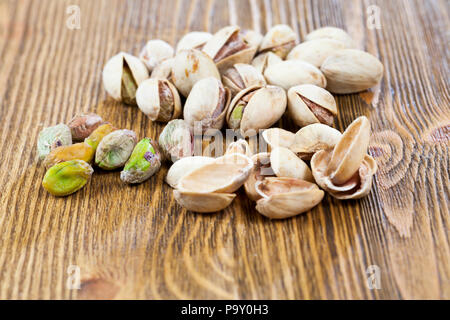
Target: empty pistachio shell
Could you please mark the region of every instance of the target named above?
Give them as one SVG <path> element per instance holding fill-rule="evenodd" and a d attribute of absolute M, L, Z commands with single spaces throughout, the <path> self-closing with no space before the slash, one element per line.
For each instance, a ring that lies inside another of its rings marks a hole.
<path fill-rule="evenodd" d="M 314 85 L 306 84 L 293 87 L 288 90 L 288 112 L 294 123 L 302 127 L 314 123 L 322 123 L 331 126 L 333 125 L 334 119 L 337 113 L 337 107 L 333 95 L 323 88 Z"/>
<path fill-rule="evenodd" d="M 255 201 L 261 198 L 261 195 L 256 191 L 255 186 L 256 182 L 261 181 L 268 177 L 276 176 L 271 167 L 270 158 L 270 153 L 262 152 L 264 153 L 259 153 L 252 156 L 251 158 L 254 164 L 253 168 L 249 175 L 249 176 L 244 185 L 245 191 L 247 195 L 251 200 Z"/>
<path fill-rule="evenodd" d="M 174 85 L 167 80 L 161 79 L 147 79 L 139 85 L 136 94 L 136 99 L 139 109 L 143 112 L 153 121 L 167 122 L 181 115 L 181 101 L 177 90 Z"/>
<path fill-rule="evenodd" d="M 114 56 L 105 64 L 102 75 L 103 79 L 103 83 L 106 90 L 115 100 L 134 105 L 136 104 L 135 97 L 136 91 L 139 84 L 149 77 L 149 74 L 147 69 L 140 59 L 124 52 L 121 52 Z"/>
<path fill-rule="evenodd" d="M 210 157 L 196 156 L 186 157 L 181 159 L 177 161 L 173 164 L 168 171 L 165 181 L 173 188 L 175 188 L 179 181 L 183 176 L 200 167 L 206 164 L 212 163 L 215 159 Z"/>
<path fill-rule="evenodd" d="M 97 148 L 95 156 L 95 161 L 96 165 L 103 169 L 110 170 L 116 169 L 122 167 L 126 163 L 130 156 L 136 144 L 136 134 L 132 131 L 124 129 L 114 131 L 104 137 L 101 141 Z"/>
<path fill-rule="evenodd" d="M 295 136 L 292 132 L 279 128 L 269 128 L 262 133 L 263 138 L 270 148 L 270 150 L 269 151 L 277 147 L 282 147 L 289 148 L 294 141 Z"/>
<path fill-rule="evenodd" d="M 201 50 L 207 41 L 213 36 L 211 33 L 207 32 L 200 32 L 196 31 L 194 32 L 190 32 L 183 36 L 179 41 L 177 45 L 176 51 L 177 53 L 181 51 L 181 50 L 190 49 L 196 49 Z"/>
<path fill-rule="evenodd" d="M 233 142 L 228 145 L 225 154 L 231 154 L 235 153 L 247 155 L 245 156 L 250 157 L 252 156 L 252 152 L 249 145 L 247 141 L 243 139 L 239 139 L 238 141 Z"/>
<path fill-rule="evenodd" d="M 307 165 L 304 161 L 297 157 L 297 155 L 290 150 L 286 148 L 281 147 L 277 147 L 271 151 L 270 158 L 271 167 L 277 177 L 287 177 L 300 179 L 305 180 L 310 182 L 314 182 L 314 180 L 311 171 Z"/>
<path fill-rule="evenodd" d="M 40 160 L 43 160 L 51 151 L 51 150 L 60 146 L 66 146 L 72 144 L 72 137 L 70 128 L 64 124 L 60 124 L 50 127 L 44 128 L 39 134 L 37 145 L 37 149 L 38 155 Z"/>
<path fill-rule="evenodd" d="M 321 39 L 317 39 L 301 43 L 291 50 L 287 57 L 287 60 L 302 60 L 310 63 L 316 67 L 319 68 L 325 60 L 328 57 L 333 54 L 338 50 L 347 48 L 346 47 L 345 43 L 337 40 L 324 38 L 319 38 Z"/>
<path fill-rule="evenodd" d="M 269 177 L 256 183 L 256 191 L 260 194 L 261 198 L 256 202 L 256 210 L 263 215 L 272 219 L 279 219 L 288 218 L 300 214 L 309 210 L 321 202 L 325 193 L 317 187 L 317 185 L 300 179 L 279 177 Z"/>
<path fill-rule="evenodd" d="M 340 140 L 342 135 L 339 131 L 333 128 L 323 124 L 319 123 L 308 125 L 300 129 L 295 135 L 293 142 L 289 148 L 294 152 L 302 159 L 307 160 L 311 159 L 312 155 L 317 152 L 321 150 L 326 150 L 333 149 Z"/>
<path fill-rule="evenodd" d="M 161 133 L 158 140 L 160 148 L 163 153 L 164 157 L 168 160 L 174 162 L 184 157 L 192 156 L 194 148 L 193 145 L 194 142 L 191 128 L 184 120 L 180 119 L 176 119 L 169 122 L 165 127 Z"/>
<path fill-rule="evenodd" d="M 174 191 L 174 198 L 180 205 L 188 210 L 195 212 L 205 213 L 221 211 L 230 205 L 236 195 L 232 193 L 201 193 L 193 191 L 177 190 L 176 188 Z"/>
<path fill-rule="evenodd" d="M 266 69 L 266 68 L 272 65 L 279 63 L 283 61 L 279 56 L 270 51 L 262 53 L 261 53 L 256 56 L 252 61 L 252 66 L 254 66 L 256 70 L 260 72 L 263 75 Z"/>
<path fill-rule="evenodd" d="M 274 26 L 267 32 L 262 41 L 259 50 L 261 52 L 269 51 L 273 52 L 279 56 L 284 59 L 291 49 L 295 46 L 296 40 L 296 35 L 292 28 L 287 25 L 280 24 Z"/>
<path fill-rule="evenodd" d="M 93 172 L 92 167 L 87 162 L 80 160 L 72 160 L 70 161 L 62 162 L 55 165 L 48 169 L 44 177 L 42 184 L 45 189 L 50 193 L 56 196 L 65 196 L 73 193 L 79 190 L 86 184 Z"/>
<path fill-rule="evenodd" d="M 316 30 L 308 34 L 305 39 L 307 41 L 326 38 L 327 39 L 332 39 L 340 41 L 344 43 L 347 49 L 348 48 L 352 48 L 354 47 L 354 43 L 352 39 L 348 33 L 342 29 L 334 27 L 325 27 L 317 29 Z"/>
<path fill-rule="evenodd" d="M 72 135 L 72 139 L 75 141 L 82 141 L 86 138 L 96 129 L 103 123 L 103 119 L 99 115 L 91 113 L 92 114 L 83 114 L 77 115 L 70 121 L 68 125 L 71 131 Z"/>
<path fill-rule="evenodd" d="M 92 161 L 95 154 L 95 150 L 89 145 L 83 142 L 65 146 L 61 146 L 54 149 L 46 156 L 43 163 L 46 168 L 49 168 L 53 166 L 58 163 L 73 160 L 82 160 L 89 163 Z"/>
<path fill-rule="evenodd" d="M 221 129 L 223 125 L 230 100 L 230 94 L 229 89 L 223 87 L 222 83 L 216 78 L 209 77 L 198 81 L 193 87 L 188 97 L 184 106 L 184 118 L 187 124 L 193 129 L 196 122 L 201 122 L 201 126 L 205 130 L 209 128 Z"/>
<path fill-rule="evenodd" d="M 287 60 L 267 67 L 264 73 L 266 79 L 269 84 L 276 85 L 288 90 L 292 87 L 303 84 L 313 84 L 320 87 L 325 88 L 327 83 L 325 77 L 319 69 L 307 62 L 299 60 Z"/>
<path fill-rule="evenodd" d="M 189 49 L 187 50 L 181 50 L 175 57 L 172 72 L 172 81 L 183 96 L 187 97 L 192 88 L 196 82 L 204 78 L 213 77 L 220 80 L 220 74 L 213 60 L 208 55 L 201 51 L 194 49 Z"/>
<path fill-rule="evenodd" d="M 155 79 L 166 79 L 170 81 L 171 81 L 172 71 L 175 59 L 174 58 L 170 58 L 170 59 L 165 60 L 160 63 L 154 67 L 150 78 Z"/>
<path fill-rule="evenodd" d="M 233 96 L 245 88 L 257 85 L 262 86 L 266 84 L 264 76 L 252 66 L 248 64 L 243 64 L 239 63 L 224 71 L 222 78 L 224 86 L 229 88 Z"/>
<path fill-rule="evenodd" d="M 204 46 L 202 50 L 204 52 L 214 60 L 220 72 L 224 71 L 237 63 L 250 63 L 256 52 L 257 48 L 248 44 L 243 37 L 238 26 L 230 26 L 222 28 L 213 35 Z"/>
<path fill-rule="evenodd" d="M 114 131 L 117 130 L 116 128 L 109 123 L 104 123 L 106 124 L 101 125 L 96 129 L 86 138 L 84 142 L 91 146 L 95 152 L 100 142 L 105 136 Z"/>
<path fill-rule="evenodd" d="M 150 72 L 160 63 L 165 60 L 173 57 L 174 51 L 171 45 L 166 42 L 162 40 L 149 40 L 146 44 L 141 51 L 139 57 L 144 63 Z"/>
<path fill-rule="evenodd" d="M 363 91 L 372 87 L 378 84 L 382 78 L 384 69 L 382 64 L 375 56 L 363 51 L 351 49 L 344 49 L 336 52 L 325 60 L 320 68 L 327 80 L 327 90 L 339 94 L 353 93 Z"/>
<path fill-rule="evenodd" d="M 145 138 L 136 144 L 130 157 L 126 163 L 123 170 L 120 174 L 121 180 L 127 183 L 140 183 L 146 180 L 156 173 L 160 169 L 161 163 L 160 155 L 157 147 L 154 141 L 149 138 Z"/>

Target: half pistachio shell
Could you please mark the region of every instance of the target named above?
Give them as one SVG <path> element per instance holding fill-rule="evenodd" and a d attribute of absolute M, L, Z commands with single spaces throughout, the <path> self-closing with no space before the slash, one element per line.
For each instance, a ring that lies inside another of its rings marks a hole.
<path fill-rule="evenodd" d="M 244 185 L 245 191 L 247 195 L 251 200 L 255 201 L 261 198 L 261 196 L 256 190 L 255 186 L 256 182 L 261 181 L 268 177 L 276 176 L 271 167 L 270 158 L 270 153 L 263 152 L 253 155 L 251 158 L 254 164 L 253 168 L 249 175 L 249 176 Z"/>
<path fill-rule="evenodd" d="M 210 157 L 196 156 L 186 157 L 181 159 L 177 161 L 170 167 L 166 176 L 165 180 L 172 188 L 176 187 L 180 179 L 185 175 L 198 168 L 202 167 L 203 165 L 212 163 L 215 159 Z"/>
<path fill-rule="evenodd" d="M 287 60 L 270 66 L 265 70 L 264 75 L 268 83 L 274 85 L 281 87 L 288 91 L 292 87 L 303 84 L 312 84 L 320 87 L 325 88 L 327 84 L 327 80 L 320 70 L 311 64 L 300 60 Z"/>
<path fill-rule="evenodd" d="M 246 88 L 257 85 L 260 86 L 266 85 L 265 79 L 263 75 L 251 65 L 247 64 L 238 63 L 233 66 L 225 71 L 222 76 L 222 79 L 224 86 L 229 88 L 233 96 L 237 94 L 240 91 Z"/>
<path fill-rule="evenodd" d="M 215 212 L 223 210 L 231 204 L 236 195 L 232 193 L 202 193 L 191 191 L 180 190 L 174 189 L 174 197 L 177 202 L 183 207 L 190 211 L 202 213 L 206 213 Z"/>
<path fill-rule="evenodd" d="M 279 56 L 274 53 L 270 51 L 266 51 L 268 52 L 261 53 L 259 54 L 253 59 L 251 64 L 255 67 L 257 71 L 259 71 L 263 75 L 266 69 L 266 68 L 272 65 L 279 63 L 283 61 Z"/>
<path fill-rule="evenodd" d="M 304 161 L 300 159 L 297 155 L 290 150 L 286 148 L 281 147 L 277 147 L 271 151 L 270 157 L 270 161 L 272 169 L 277 177 L 287 177 L 305 180 L 311 182 L 315 182 L 313 177 L 310 169 Z"/>
<path fill-rule="evenodd" d="M 323 27 L 315 30 L 308 34 L 305 38 L 306 41 L 310 41 L 318 39 L 325 39 L 323 38 L 337 40 L 342 42 L 345 44 L 346 48 L 354 48 L 355 45 L 352 39 L 348 33 L 342 29 L 334 27 L 326 26 L 328 27 Z"/>
<path fill-rule="evenodd" d="M 212 38 L 212 34 L 208 32 L 203 32 L 193 31 L 195 32 L 190 32 L 185 35 L 179 40 L 177 45 L 176 50 L 177 53 L 181 51 L 181 50 L 192 49 L 196 49 L 201 50 L 207 41 Z"/>
<path fill-rule="evenodd" d="M 276 25 L 269 29 L 262 41 L 260 46 L 259 51 L 262 52 L 270 51 L 276 54 L 283 59 L 284 59 L 291 49 L 295 46 L 296 40 L 296 35 L 292 28 L 287 25 L 281 24 L 280 25 Z"/>
<path fill-rule="evenodd" d="M 141 51 L 139 57 L 144 63 L 150 72 L 159 64 L 164 60 L 172 58 L 174 54 L 174 50 L 171 45 L 166 42 L 162 40 L 157 39 L 148 41 Z"/>
<path fill-rule="evenodd" d="M 326 58 L 333 54 L 338 50 L 347 48 L 346 47 L 345 43 L 337 40 L 325 38 L 322 38 L 304 42 L 298 45 L 294 48 L 290 52 L 287 57 L 287 60 L 302 60 L 312 64 L 319 69 L 322 64 Z"/>
<path fill-rule="evenodd" d="M 264 140 L 268 145 L 270 150 L 269 151 L 277 147 L 282 147 L 289 148 L 292 144 L 293 143 L 295 138 L 295 134 L 289 131 L 279 128 L 269 128 L 262 133 L 262 136 Z"/>

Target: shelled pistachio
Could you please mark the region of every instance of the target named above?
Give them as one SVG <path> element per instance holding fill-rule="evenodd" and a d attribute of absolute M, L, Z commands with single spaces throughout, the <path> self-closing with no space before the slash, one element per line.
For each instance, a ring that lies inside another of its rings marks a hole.
<path fill-rule="evenodd" d="M 140 183 L 148 179 L 160 169 L 161 163 L 161 157 L 156 143 L 151 138 L 145 138 L 136 144 L 131 155 L 120 174 L 121 180 L 127 183 Z"/>
<path fill-rule="evenodd" d="M 42 186 L 50 193 L 56 196 L 65 196 L 73 193 L 82 188 L 86 184 L 93 172 L 92 167 L 86 162 L 82 160 L 71 160 L 56 164 L 49 169 L 47 171 L 42 182 Z"/>
<path fill-rule="evenodd" d="M 124 166 L 131 154 L 136 144 L 136 135 L 133 131 L 125 129 L 114 131 L 107 135 L 100 141 L 95 154 L 95 164 L 99 167 L 106 170 L 113 170 Z"/>
<path fill-rule="evenodd" d="M 38 155 L 40 160 L 42 160 L 54 149 L 60 146 L 66 146 L 72 144 L 72 136 L 70 128 L 64 124 L 59 124 L 54 126 L 48 127 L 43 129 L 39 134 L 37 145 L 37 149 Z"/>

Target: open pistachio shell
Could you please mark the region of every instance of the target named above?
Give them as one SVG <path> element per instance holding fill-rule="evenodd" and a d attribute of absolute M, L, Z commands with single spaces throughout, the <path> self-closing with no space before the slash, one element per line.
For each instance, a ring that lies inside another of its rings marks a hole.
<path fill-rule="evenodd" d="M 271 177 L 276 176 L 271 167 L 270 158 L 270 153 L 262 152 L 264 153 L 259 153 L 252 156 L 251 158 L 254 164 L 253 168 L 249 175 L 248 179 L 246 180 L 244 185 L 245 191 L 247 195 L 251 200 L 255 201 L 261 198 L 260 194 L 256 191 L 255 186 L 256 182 L 264 180 L 267 177 Z"/>
<path fill-rule="evenodd" d="M 279 56 L 284 59 L 291 49 L 295 46 L 296 40 L 296 35 L 292 28 L 287 25 L 281 24 L 274 26 L 267 32 L 262 41 L 259 50 L 261 52 L 269 51 L 273 52 Z"/>
<path fill-rule="evenodd" d="M 312 155 L 316 152 L 322 150 L 326 150 L 333 149 L 340 140 L 342 136 L 342 133 L 335 129 L 326 125 L 319 123 L 308 125 L 300 129 L 295 135 L 293 142 L 289 148 L 294 152 L 302 159 L 307 160 L 311 159 Z"/>
<path fill-rule="evenodd" d="M 245 88 L 257 85 L 262 86 L 266 84 L 264 76 L 255 68 L 251 65 L 247 64 L 237 63 L 223 73 L 222 79 L 224 86 L 229 88 L 233 96 Z"/>
<path fill-rule="evenodd" d="M 287 60 L 302 60 L 310 63 L 319 69 L 320 67 L 327 57 L 333 54 L 338 50 L 347 48 L 346 47 L 345 43 L 337 40 L 325 38 L 322 38 L 304 42 L 298 45 L 294 48 L 290 52 L 287 57 Z"/>
<path fill-rule="evenodd" d="M 287 60 L 270 66 L 266 68 L 264 75 L 268 83 L 274 85 L 279 86 L 287 90 L 288 90 L 292 87 L 303 84 L 313 84 L 320 87 L 325 88 L 327 84 L 327 80 L 320 70 L 311 64 L 307 62 L 299 60 Z"/>
<path fill-rule="evenodd" d="M 297 155 L 290 150 L 286 148 L 281 147 L 277 147 L 271 151 L 270 157 L 270 161 L 272 169 L 277 177 L 287 177 L 305 180 L 311 182 L 315 182 L 313 177 L 310 169 L 304 161 L 300 159 Z"/>
<path fill-rule="evenodd" d="M 305 38 L 306 41 L 311 41 L 313 40 L 326 38 L 327 39 L 332 39 L 340 41 L 344 43 L 347 49 L 348 48 L 353 48 L 355 45 L 352 39 L 348 33 L 342 29 L 334 27 L 332 27 L 326 26 L 328 27 L 323 27 L 315 30 L 308 34 Z"/>
<path fill-rule="evenodd" d="M 322 123 L 330 126 L 333 125 L 334 119 L 337 113 L 337 107 L 333 95 L 323 88 L 309 84 L 303 84 L 305 85 L 294 86 L 288 90 L 288 112 L 294 123 L 302 127 L 314 123 Z"/>
<path fill-rule="evenodd" d="M 289 148 L 292 144 L 294 142 L 295 134 L 289 131 L 279 128 L 270 128 L 263 131 L 262 136 L 263 138 L 270 148 L 270 150 L 269 151 L 277 147 L 282 147 Z"/>
<path fill-rule="evenodd" d="M 166 79 L 170 81 L 171 81 L 172 71 L 175 59 L 174 58 L 170 58 L 163 61 L 154 67 L 152 72 L 150 78 L 155 79 Z"/>
<path fill-rule="evenodd" d="M 220 74 L 213 60 L 208 55 L 201 51 L 194 49 L 188 49 L 186 50 L 180 50 L 175 57 L 172 70 L 172 75 L 171 79 L 179 91 L 183 96 L 187 97 L 192 88 L 196 82 L 205 78 L 212 77 L 220 80 Z"/>
<path fill-rule="evenodd" d="M 177 202 L 183 207 L 190 211 L 204 213 L 215 212 L 220 211 L 228 207 L 236 196 L 235 194 L 231 193 L 202 193 L 191 191 L 180 190 L 174 189 L 174 197 Z"/>
<path fill-rule="evenodd" d="M 249 145 L 247 141 L 243 139 L 239 139 L 238 141 L 233 142 L 229 144 L 226 150 L 225 154 L 231 154 L 235 153 L 242 154 L 247 155 L 245 156 L 250 157 L 252 156 L 252 152 Z"/>
<path fill-rule="evenodd" d="M 177 45 L 176 50 L 177 53 L 181 51 L 181 50 L 190 49 L 196 49 L 201 50 L 207 41 L 212 38 L 212 34 L 208 32 L 204 32 L 194 31 L 195 32 L 190 32 L 185 35 L 179 40 Z"/>
<path fill-rule="evenodd" d="M 259 54 L 253 59 L 251 64 L 255 67 L 257 71 L 259 71 L 263 75 L 266 69 L 266 68 L 272 65 L 279 63 L 283 61 L 279 56 L 274 53 L 270 51 L 266 51 L 268 52 L 261 53 Z"/>
<path fill-rule="evenodd" d="M 256 191 L 260 194 L 261 198 L 256 203 L 256 210 L 263 215 L 272 219 L 279 219 L 288 218 L 302 213 L 308 211 L 320 203 L 324 196 L 324 192 L 318 188 L 316 184 L 302 180 L 293 178 L 275 177 L 269 177 L 256 183 Z"/>
<path fill-rule="evenodd" d="M 148 41 L 141 51 L 139 57 L 144 63 L 150 72 L 159 64 L 164 60 L 172 58 L 174 54 L 174 50 L 171 45 L 166 42 L 162 40 L 157 39 Z"/>
<path fill-rule="evenodd" d="M 175 188 L 181 178 L 185 175 L 189 173 L 198 168 L 202 167 L 203 165 L 212 163 L 215 159 L 210 157 L 196 156 L 186 157 L 181 159 L 177 161 L 170 167 L 166 176 L 165 181 L 173 188 Z"/>

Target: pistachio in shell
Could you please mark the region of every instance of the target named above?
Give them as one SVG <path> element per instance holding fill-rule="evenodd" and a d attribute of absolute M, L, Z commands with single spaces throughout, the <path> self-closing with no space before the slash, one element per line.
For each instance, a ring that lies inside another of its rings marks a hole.
<path fill-rule="evenodd" d="M 212 34 L 208 32 L 204 32 L 194 31 L 186 34 L 179 40 L 177 45 L 176 50 L 177 53 L 181 51 L 181 50 L 192 49 L 196 49 L 201 50 L 207 41 L 212 38 Z"/>
<path fill-rule="evenodd" d="M 72 144 L 72 136 L 71 132 L 70 127 L 64 124 L 59 124 L 54 126 L 48 127 L 43 129 L 39 134 L 37 145 L 37 149 L 38 155 L 40 160 L 43 160 L 51 151 L 51 150 L 61 146 L 67 146 Z"/>
<path fill-rule="evenodd" d="M 354 48 L 355 45 L 353 40 L 350 36 L 345 30 L 335 27 L 326 26 L 315 30 L 306 35 L 305 41 L 310 41 L 318 39 L 331 39 L 343 42 L 347 48 Z"/>
<path fill-rule="evenodd" d="M 194 141 L 192 131 L 190 127 L 185 120 L 180 119 L 176 119 L 169 122 L 165 127 L 161 133 L 158 140 L 160 148 L 165 158 L 170 161 L 175 162 L 184 157 L 189 157 L 193 155 L 194 145 Z"/>
<path fill-rule="evenodd" d="M 290 149 L 282 147 L 276 147 L 271 151 L 270 155 L 270 159 L 271 167 L 277 177 L 287 177 L 299 179 L 311 182 L 315 182 L 313 177 L 310 169 L 304 161 L 302 160 L 293 152 Z"/>
<path fill-rule="evenodd" d="M 259 52 L 265 52 L 269 51 L 274 53 L 280 57 L 280 58 L 284 59 L 290 51 L 296 44 L 296 35 L 292 28 L 287 25 L 283 24 L 272 26 L 269 30 L 264 37 L 260 45 Z"/>
<path fill-rule="evenodd" d="M 268 52 L 261 53 L 259 54 L 253 59 L 251 63 L 255 68 L 259 72 L 264 75 L 266 68 L 272 65 L 274 65 L 283 61 L 279 56 L 274 53 L 270 51 L 266 51 Z"/>
<path fill-rule="evenodd" d="M 166 79 L 170 81 L 172 81 L 172 70 L 174 63 L 175 59 L 174 58 L 170 58 L 170 59 L 165 60 L 160 63 L 154 67 L 152 72 L 150 78 L 155 79 Z"/>
<path fill-rule="evenodd" d="M 346 47 L 345 43 L 337 40 L 325 38 L 322 38 L 304 42 L 294 47 L 288 55 L 286 60 L 302 60 L 312 64 L 313 65 L 318 68 L 320 68 L 325 59 L 331 55 L 332 55 L 338 50 L 347 48 Z"/>
<path fill-rule="evenodd" d="M 233 96 L 237 94 L 240 91 L 246 88 L 257 85 L 260 86 L 266 85 L 265 79 L 263 75 L 251 65 L 238 63 L 224 71 L 222 77 L 222 81 L 225 87 L 229 88 Z"/>
<path fill-rule="evenodd" d="M 242 31 L 241 29 L 241 34 L 244 40 L 248 45 L 257 49 L 258 49 L 263 39 L 263 35 L 259 32 L 255 30 L 247 29 L 243 29 Z"/>
<path fill-rule="evenodd" d="M 131 154 L 136 144 L 137 140 L 136 135 L 133 131 L 125 129 L 114 131 L 107 135 L 100 141 L 95 154 L 95 162 L 98 167 L 107 170 L 113 170 L 124 166 Z"/>
<path fill-rule="evenodd" d="M 164 60 L 172 58 L 174 54 L 174 50 L 171 45 L 162 40 L 156 39 L 155 40 L 151 40 L 147 42 L 141 51 L 139 57 L 144 63 L 150 72 L 159 64 Z"/>

